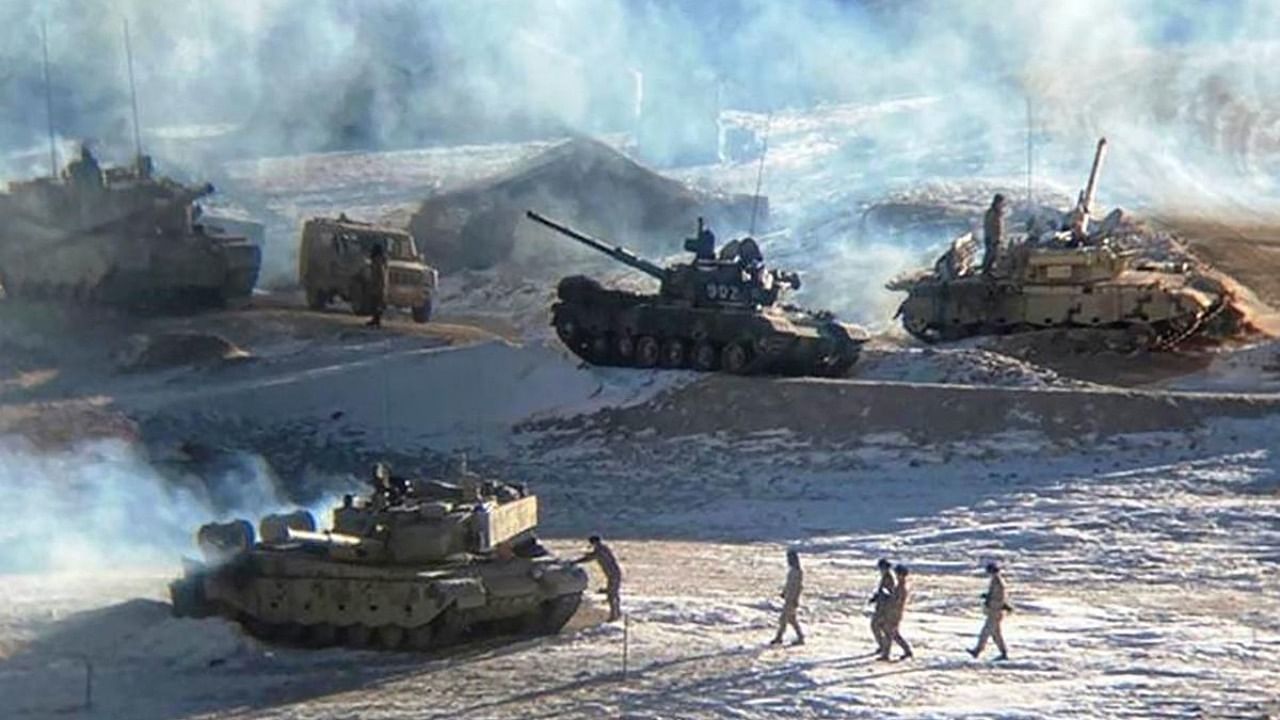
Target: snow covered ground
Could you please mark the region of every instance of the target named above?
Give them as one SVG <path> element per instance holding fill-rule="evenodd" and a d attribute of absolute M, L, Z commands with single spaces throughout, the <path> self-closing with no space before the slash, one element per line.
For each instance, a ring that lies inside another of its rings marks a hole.
<path fill-rule="evenodd" d="M 1231 421 L 1202 436 L 1196 450 L 1153 435 L 1118 438 L 1088 450 L 1052 456 L 1029 446 L 988 459 L 912 465 L 894 457 L 814 471 L 797 453 L 735 460 L 732 446 L 714 455 L 668 455 L 665 467 L 638 465 L 627 457 L 575 466 L 562 459 L 561 492 L 630 510 L 572 518 L 565 536 L 599 529 L 615 541 L 626 572 L 628 676 L 622 677 L 623 627 L 600 624 L 599 603 L 589 606 L 562 637 L 505 646 L 490 642 L 444 658 L 263 647 L 221 621 L 175 620 L 145 598 L 162 599 L 171 568 L 6 578 L 0 586 L 0 625 L 12 654 L 0 663 L 0 695 L 18 699 L 16 717 L 82 716 L 148 718 L 633 717 L 637 718 L 892 717 L 1265 717 L 1280 710 L 1280 614 L 1280 484 L 1269 445 L 1275 421 Z M 912 566 L 915 590 L 903 631 L 917 650 L 913 660 L 884 664 L 872 660 L 864 600 L 875 582 L 874 560 L 883 555 Z M 980 625 L 981 562 L 1002 560 L 1017 610 L 1006 623 L 1010 662 L 972 661 L 963 651 Z M 810 641 L 803 648 L 769 648 L 787 544 L 800 548 L 807 572 L 802 616 Z M 83 691 L 84 657 L 94 666 L 93 711 L 75 711 Z M 577 552 L 580 540 L 553 542 L 563 553 Z M 557 481 L 549 474 L 534 487 L 552 489 Z"/>

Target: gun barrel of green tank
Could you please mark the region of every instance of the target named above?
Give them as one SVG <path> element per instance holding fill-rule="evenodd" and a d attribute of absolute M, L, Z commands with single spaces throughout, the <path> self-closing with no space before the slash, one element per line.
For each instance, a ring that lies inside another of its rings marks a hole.
<path fill-rule="evenodd" d="M 665 280 L 667 276 L 666 270 L 660 266 L 636 255 L 623 247 L 611 245 L 546 217 L 532 210 L 528 210 L 525 214 L 528 218 L 561 234 L 574 239 L 631 267 L 647 274 L 661 281 Z"/>

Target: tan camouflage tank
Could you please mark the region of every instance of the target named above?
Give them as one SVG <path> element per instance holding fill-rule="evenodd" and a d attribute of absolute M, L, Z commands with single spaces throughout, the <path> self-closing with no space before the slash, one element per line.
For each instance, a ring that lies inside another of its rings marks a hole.
<path fill-rule="evenodd" d="M 356 648 L 431 650 L 466 640 L 496 635 L 551 634 L 559 631 L 577 611 L 588 577 L 580 566 L 550 557 L 536 539 L 538 499 L 520 487 L 485 479 L 461 469 L 450 481 L 408 481 L 394 477 L 380 464 L 373 477 L 374 492 L 359 500 L 349 495 L 333 513 L 333 529 L 317 532 L 314 518 L 305 511 L 263 518 L 256 539 L 253 526 L 244 520 L 202 526 L 196 536 L 204 561 L 186 561 L 185 575 L 169 586 L 176 616 L 221 615 L 238 621 L 254 634 L 265 639 L 319 647 L 338 644 Z"/>
<path fill-rule="evenodd" d="M 72 301 L 165 312 L 220 305 L 251 295 L 261 263 L 261 248 L 247 238 L 223 233 L 220 229 L 200 223 L 198 199 L 213 192 L 212 185 L 188 186 L 167 178 L 152 176 L 150 159 L 144 156 L 132 167 L 102 169 L 86 149 L 79 159 L 69 164 L 62 177 L 9 183 L 8 191 L 0 194 L 0 282 L 6 297 Z"/>
<path fill-rule="evenodd" d="M 1090 328 L 1126 331 L 1145 347 L 1170 348 L 1204 330 L 1230 304 L 1230 294 L 1219 280 L 1197 271 L 1190 263 L 1139 261 L 1134 251 L 1120 251 L 1111 236 L 1123 218 L 1117 209 L 1095 228 L 1090 227 L 1089 214 L 1106 145 L 1105 138 L 1099 142 L 1089 180 L 1076 208 L 1068 216 L 1063 229 L 1014 237 L 986 274 L 980 271 L 974 259 L 980 249 L 971 233 L 958 238 L 930 271 L 918 271 L 893 279 L 886 288 L 909 293 L 896 314 L 909 334 L 928 343 L 957 340 L 973 336 L 1017 333 L 1053 328 Z"/>

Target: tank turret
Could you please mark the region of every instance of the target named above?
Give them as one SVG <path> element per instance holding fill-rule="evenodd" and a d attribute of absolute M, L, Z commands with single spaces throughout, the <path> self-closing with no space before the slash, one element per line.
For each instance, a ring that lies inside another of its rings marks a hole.
<path fill-rule="evenodd" d="M 714 234 L 699 221 L 696 236 L 685 240 L 684 248 L 694 254 L 693 261 L 662 267 L 627 250 L 592 237 L 530 210 L 528 218 L 659 280 L 660 288 L 656 296 L 606 289 L 592 278 L 578 275 L 562 278 L 556 291 L 560 301 L 553 306 L 553 323 L 561 339 L 572 352 L 595 364 L 722 370 L 737 373 L 761 373 L 841 375 L 851 366 L 867 336 L 861 329 L 836 322 L 831 315 L 780 304 L 782 291 L 800 287 L 797 273 L 767 269 L 757 241 L 749 237 L 731 241 L 716 252 Z"/>
<path fill-rule="evenodd" d="M 334 511 L 330 529 L 319 529 L 307 511 L 268 516 L 261 521 L 261 537 L 255 539 L 252 525 L 244 520 L 203 526 L 197 534 L 204 561 L 187 561 L 185 576 L 170 585 L 175 614 L 182 616 L 224 615 L 244 622 L 251 631 L 266 638 L 363 647 L 434 649 L 471 635 L 557 632 L 576 610 L 586 585 L 586 573 L 577 565 L 554 559 L 537 541 L 538 503 L 523 487 L 461 471 L 444 480 L 406 480 L 385 472 L 374 472 L 367 496 L 347 495 Z"/>

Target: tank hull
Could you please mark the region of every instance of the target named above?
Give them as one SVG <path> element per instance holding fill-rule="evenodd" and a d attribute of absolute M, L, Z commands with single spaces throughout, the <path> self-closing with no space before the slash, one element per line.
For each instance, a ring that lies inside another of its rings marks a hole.
<path fill-rule="evenodd" d="M 595 365 L 716 371 L 746 374 L 841 376 L 855 363 L 866 338 L 862 331 L 821 314 L 792 309 L 703 307 L 669 300 L 659 295 L 646 295 L 602 288 L 590 280 L 576 275 L 561 282 L 558 302 L 552 306 L 552 323 L 565 346 L 584 360 Z"/>
<path fill-rule="evenodd" d="M 314 556 L 299 547 L 274 549 L 254 549 L 218 565 L 189 562 L 184 576 L 169 585 L 176 616 L 223 616 L 241 623 L 248 631 L 266 640 L 300 643 L 312 646 L 344 645 L 348 647 L 429 651 L 464 641 L 502 634 L 552 634 L 559 631 L 575 613 L 587 584 L 587 574 L 577 565 L 547 558 L 483 560 L 424 566 L 367 565 Z"/>
<path fill-rule="evenodd" d="M 1195 288 L 1179 274 L 1131 272 L 1111 280 L 1083 284 L 1029 284 L 979 275 L 949 280 L 929 278 L 912 283 L 898 313 L 905 330 L 926 343 L 957 340 L 980 335 L 999 335 L 1053 328 L 1125 329 L 1144 337 L 1150 346 L 1171 346 L 1197 333 L 1223 307 L 1225 297 L 1209 288 Z"/>

